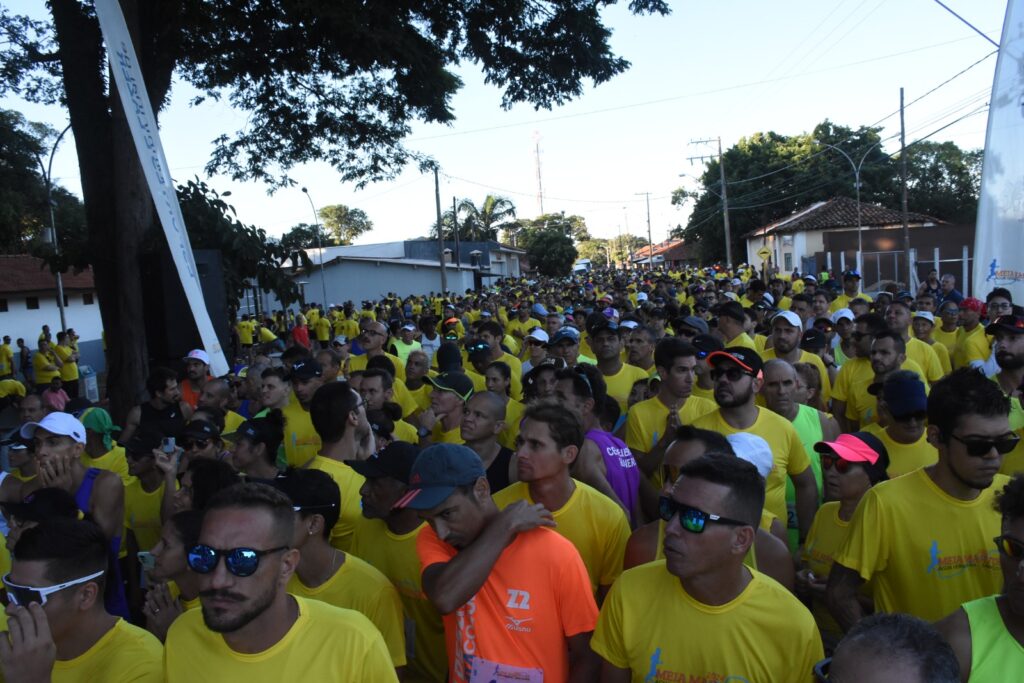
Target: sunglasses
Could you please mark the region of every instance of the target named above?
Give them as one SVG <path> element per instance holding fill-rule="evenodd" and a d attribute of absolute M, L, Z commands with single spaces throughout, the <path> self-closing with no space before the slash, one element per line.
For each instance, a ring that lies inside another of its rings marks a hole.
<path fill-rule="evenodd" d="M 919 411 L 904 415 L 892 417 L 898 422 L 905 422 L 916 421 L 923 422 L 927 420 L 927 413 L 923 411 Z"/>
<path fill-rule="evenodd" d="M 1000 454 L 1004 455 L 1010 452 L 1016 447 L 1020 440 L 1018 436 L 1012 436 L 1001 438 L 997 440 L 968 438 L 970 439 L 964 439 L 954 434 L 949 434 L 953 439 L 963 444 L 968 455 L 974 457 L 983 457 L 987 455 L 994 449 Z"/>
<path fill-rule="evenodd" d="M 730 382 L 738 382 L 741 378 L 753 376 L 751 374 L 737 367 L 732 367 L 727 369 L 715 368 L 710 371 L 710 376 L 714 382 L 723 377 L 724 377 Z"/>
<path fill-rule="evenodd" d="M 1019 561 L 1024 560 L 1024 543 L 1012 537 L 1006 535 L 1002 535 L 993 539 L 1000 554 L 1012 560 Z"/>
<path fill-rule="evenodd" d="M 874 334 L 856 331 L 855 331 L 851 333 L 851 338 L 855 341 L 859 341 L 867 337 L 869 338 L 873 338 Z"/>
<path fill-rule="evenodd" d="M 218 549 L 202 544 L 193 547 L 188 553 L 187 562 L 192 571 L 201 574 L 209 574 L 215 570 L 219 562 L 220 557 L 224 557 L 226 569 L 233 575 L 239 577 L 248 577 L 255 573 L 259 565 L 260 558 L 270 554 L 289 550 L 289 546 L 281 546 L 265 550 L 257 550 L 249 548 Z"/>
<path fill-rule="evenodd" d="M 677 336 L 692 338 L 696 337 L 698 333 L 696 330 L 682 329 L 678 332 Z"/>
<path fill-rule="evenodd" d="M 3 576 L 2 581 L 12 604 L 20 606 L 26 606 L 34 602 L 41 606 L 46 604 L 48 596 L 68 588 L 85 583 L 103 576 L 105 569 L 83 577 L 52 586 L 44 587 L 34 587 L 17 584 L 10 582 L 10 573 Z"/>
<path fill-rule="evenodd" d="M 848 472 L 854 467 L 854 463 L 841 458 L 834 454 L 828 453 L 822 453 L 820 456 L 820 463 L 823 470 L 831 469 L 834 467 L 837 472 L 841 474 Z"/>
<path fill-rule="evenodd" d="M 714 514 L 708 513 L 693 507 L 682 504 L 667 496 L 660 496 L 659 501 L 659 514 L 664 521 L 669 522 L 678 514 L 681 526 L 690 533 L 699 534 L 704 531 L 708 522 L 734 526 L 751 526 L 749 523 L 724 517 Z"/>
<path fill-rule="evenodd" d="M 210 441 L 206 439 L 188 439 L 181 442 L 182 447 L 186 450 L 199 449 L 203 449 L 207 447 Z"/>

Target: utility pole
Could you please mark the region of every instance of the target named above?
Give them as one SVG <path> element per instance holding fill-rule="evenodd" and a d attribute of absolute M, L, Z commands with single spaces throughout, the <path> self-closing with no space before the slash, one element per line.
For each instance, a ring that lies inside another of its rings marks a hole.
<path fill-rule="evenodd" d="M 646 197 L 647 219 L 647 226 L 649 246 L 648 253 L 649 270 L 654 270 L 653 259 L 653 252 L 654 246 L 652 238 L 650 215 L 650 192 L 643 192 L 641 193 L 634 193 L 638 196 L 642 195 Z"/>
<path fill-rule="evenodd" d="M 436 217 L 438 234 L 441 285 L 441 296 L 443 300 L 447 290 L 446 264 L 445 261 L 442 217 L 439 184 L 439 171 L 437 163 L 435 161 L 432 165 L 434 175 L 435 183 Z"/>
<path fill-rule="evenodd" d="M 314 215 L 320 264 L 320 270 L 322 289 L 322 306 L 326 309 L 328 305 L 326 293 L 326 284 L 324 266 L 324 262 L 325 258 L 322 243 L 322 228 L 320 224 L 319 216 L 307 187 L 302 187 L 301 190 L 307 197 Z"/>
<path fill-rule="evenodd" d="M 539 142 L 541 138 L 539 131 L 534 131 L 535 153 L 535 163 L 537 186 L 537 199 L 539 211 L 539 215 L 544 215 L 543 198 L 543 193 L 541 175 L 541 165 L 539 147 Z"/>
<path fill-rule="evenodd" d="M 52 163 L 57 149 L 63 137 L 71 128 L 70 122 L 55 140 L 50 152 L 48 164 L 44 166 L 42 158 L 36 153 L 35 156 L 45 183 L 50 222 L 50 227 L 48 239 L 52 243 L 55 257 L 60 254 L 60 245 L 59 245 L 54 213 L 55 201 L 52 195 Z M 56 276 L 57 297 L 56 295 L 62 332 L 67 330 L 64 300 L 64 295 L 62 277 L 61 273 L 57 271 Z"/>
<path fill-rule="evenodd" d="M 731 269 L 733 264 L 727 190 L 724 162 L 722 154 L 721 141 L 720 136 L 713 139 L 693 140 L 690 144 L 707 144 L 713 142 L 717 142 L 718 150 L 717 158 L 719 163 L 720 179 L 722 190 L 721 196 L 723 205 L 723 214 L 724 230 L 726 250 L 726 266 Z M 692 164 L 694 160 L 702 161 L 714 157 L 707 155 L 688 157 L 688 159 Z"/>
<path fill-rule="evenodd" d="M 913 265 L 910 260 L 910 245 L 908 211 L 907 166 L 905 139 L 904 100 L 904 88 L 900 87 L 900 121 L 901 131 L 900 136 L 901 146 L 900 159 L 902 194 L 902 211 L 904 256 L 906 263 L 906 287 L 909 291 L 912 286 L 911 276 Z"/>
<path fill-rule="evenodd" d="M 455 246 L 454 247 L 454 259 L 457 271 L 461 270 L 460 257 L 460 239 L 457 221 L 456 206 L 456 197 L 453 196 L 453 213 L 452 217 L 453 221 L 453 233 Z"/>

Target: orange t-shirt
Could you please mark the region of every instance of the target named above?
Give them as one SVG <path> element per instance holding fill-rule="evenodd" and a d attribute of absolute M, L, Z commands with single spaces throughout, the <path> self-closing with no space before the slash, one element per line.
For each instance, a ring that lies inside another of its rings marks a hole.
<path fill-rule="evenodd" d="M 497 665 L 504 670 L 519 668 L 531 680 L 554 681 L 566 681 L 569 675 L 569 658 L 567 638 L 594 630 L 598 614 L 586 569 L 576 548 L 565 538 L 548 528 L 539 528 L 517 535 L 514 541 L 503 551 L 484 584 L 473 598 L 454 612 L 443 616 L 450 671 L 449 682 L 454 683 L 493 679 Z M 457 553 L 456 549 L 441 540 L 429 526 L 416 539 L 421 568 L 450 561 Z"/>
<path fill-rule="evenodd" d="M 194 410 L 196 409 L 201 391 L 194 390 L 191 385 L 190 381 L 186 378 L 180 382 L 182 399 L 181 400 L 189 405 Z M 213 379 L 212 375 L 207 375 L 206 381 L 209 381 Z"/>

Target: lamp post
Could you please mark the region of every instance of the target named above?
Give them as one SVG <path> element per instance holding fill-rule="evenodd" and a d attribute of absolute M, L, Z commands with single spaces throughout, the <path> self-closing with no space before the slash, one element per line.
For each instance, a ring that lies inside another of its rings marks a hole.
<path fill-rule="evenodd" d="M 61 140 L 71 127 L 70 122 L 57 137 L 51 149 L 48 163 L 44 166 L 42 158 L 38 154 L 34 154 L 44 180 L 46 191 L 50 222 L 50 228 L 47 240 L 52 242 L 55 256 L 59 256 L 60 252 L 55 222 L 54 203 L 52 195 L 52 164 L 56 150 Z M 62 277 L 61 272 L 56 272 L 57 302 L 59 311 L 61 330 L 66 331 L 67 327 L 66 323 Z"/>
<path fill-rule="evenodd" d="M 328 305 L 326 293 L 326 283 L 324 271 L 324 254 L 322 245 L 321 228 L 319 221 L 319 217 L 312 199 L 306 187 L 302 187 L 301 190 L 307 197 L 314 215 L 317 232 L 317 240 L 320 259 L 320 269 L 322 289 L 322 300 L 321 305 L 326 309 Z"/>
<path fill-rule="evenodd" d="M 831 144 L 814 141 L 818 144 L 824 147 L 833 149 L 843 155 L 851 165 L 853 169 L 855 178 L 858 246 L 857 253 L 857 270 L 863 277 L 863 251 L 861 217 L 861 206 L 860 191 L 861 185 L 860 176 L 862 167 L 869 153 L 875 148 L 881 145 L 881 141 L 874 144 L 866 150 L 858 163 L 854 162 L 850 155 L 840 148 Z"/>

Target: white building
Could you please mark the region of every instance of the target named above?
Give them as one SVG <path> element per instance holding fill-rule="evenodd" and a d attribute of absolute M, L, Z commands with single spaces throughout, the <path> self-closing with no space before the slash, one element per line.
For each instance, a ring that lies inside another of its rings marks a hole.
<path fill-rule="evenodd" d="M 48 325 L 54 340 L 61 327 L 61 322 L 57 299 L 56 279 L 41 259 L 26 255 L 0 255 L 0 336 L 11 336 L 13 346 L 17 338 L 24 338 L 26 345 L 35 351 L 42 326 Z M 63 282 L 66 325 L 79 335 L 80 365 L 91 365 L 97 372 L 105 368 L 102 347 L 102 322 L 91 267 L 79 273 L 69 272 L 63 275 Z"/>

